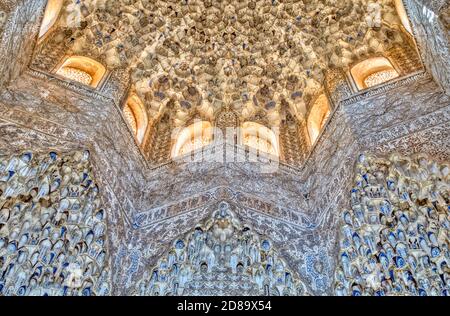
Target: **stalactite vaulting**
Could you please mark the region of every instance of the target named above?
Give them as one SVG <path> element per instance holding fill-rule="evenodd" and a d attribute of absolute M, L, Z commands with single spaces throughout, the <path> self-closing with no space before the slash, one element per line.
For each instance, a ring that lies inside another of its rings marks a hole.
<path fill-rule="evenodd" d="M 449 4 L 444 0 L 0 0 L 0 296 L 116 296 L 131 295 L 154 296 L 242 295 L 249 296 L 448 296 L 450 292 L 450 85 Z"/>
<path fill-rule="evenodd" d="M 232 105 L 244 121 L 260 110 L 265 111 L 272 126 L 281 124 L 280 108 L 284 99 L 297 117 L 304 115 L 309 99 L 315 97 L 322 87 L 326 71 L 331 68 L 345 69 L 357 61 L 390 51 L 399 46 L 405 47 L 416 46 L 400 27 L 401 21 L 393 1 L 389 0 L 371 1 L 366 0 L 350 1 L 266 1 L 262 0 L 188 1 L 159 0 L 131 1 L 108 1 L 86 0 L 78 3 L 67 0 L 56 31 L 56 35 L 39 45 L 35 60 L 36 65 L 45 65 L 45 60 L 50 53 L 53 57 L 47 69 L 51 69 L 55 61 L 71 54 L 84 55 L 102 62 L 111 69 L 120 67 L 130 69 L 133 83 L 139 96 L 148 106 L 153 116 L 172 98 L 178 110 L 177 117 L 180 126 L 185 122 L 186 114 L 197 108 L 206 116 L 210 116 L 224 105 Z"/>
<path fill-rule="evenodd" d="M 89 152 L 78 151 L 70 153 L 61 153 L 51 152 L 47 154 L 29 152 L 6 157 L 0 155 L 0 296 L 45 295 L 55 296 L 60 295 L 106 295 L 110 293 L 107 241 L 107 233 L 105 220 L 106 214 L 99 197 L 99 190 L 94 181 L 89 163 Z"/>
<path fill-rule="evenodd" d="M 306 287 L 290 269 L 274 248 L 273 242 L 253 232 L 251 227 L 242 224 L 226 202 L 222 202 L 218 208 L 204 224 L 196 226 L 193 232 L 175 241 L 173 246 L 164 257 L 159 260 L 157 266 L 149 270 L 144 274 L 144 278 L 136 284 L 135 294 L 140 295 L 259 295 L 277 296 L 292 295 L 307 295 Z"/>
<path fill-rule="evenodd" d="M 340 240 L 339 265 L 336 271 L 335 295 L 366 295 L 389 296 L 395 295 L 448 296 L 450 288 L 449 246 L 450 214 L 450 165 L 437 163 L 423 154 L 408 158 L 394 153 L 388 160 L 371 156 L 361 155 L 356 166 L 355 185 L 351 192 L 351 210 L 342 212 L 340 230 Z"/>

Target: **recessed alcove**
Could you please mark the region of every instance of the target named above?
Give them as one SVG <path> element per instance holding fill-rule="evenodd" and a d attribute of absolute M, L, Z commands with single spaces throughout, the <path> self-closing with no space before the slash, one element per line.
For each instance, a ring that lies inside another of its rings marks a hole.
<path fill-rule="evenodd" d="M 241 135 L 241 144 L 259 152 L 266 153 L 275 156 L 279 156 L 279 144 L 278 137 L 274 131 L 261 124 L 253 122 L 246 122 L 242 124 L 240 133 Z"/>
<path fill-rule="evenodd" d="M 70 56 L 59 66 L 55 73 L 60 76 L 73 81 L 95 88 L 100 84 L 106 73 L 106 68 L 100 63 L 90 58 L 82 56 Z"/>
<path fill-rule="evenodd" d="M 399 77 L 399 74 L 390 61 L 390 60 L 385 57 L 374 57 L 362 61 L 357 64 L 351 68 L 351 75 L 359 91 L 376 86 L 394 79 Z"/>
<path fill-rule="evenodd" d="M 131 93 L 127 100 L 123 109 L 123 114 L 126 121 L 130 127 L 139 145 L 143 142 L 147 130 L 148 124 L 148 118 L 145 107 L 141 100 L 135 93 Z"/>
<path fill-rule="evenodd" d="M 174 158 L 185 155 L 189 153 L 200 149 L 205 146 L 209 145 L 213 140 L 213 127 L 211 123 L 207 121 L 198 121 L 184 128 L 180 129 L 178 133 L 175 133 L 174 145 L 173 145 L 171 153 L 171 157 Z"/>

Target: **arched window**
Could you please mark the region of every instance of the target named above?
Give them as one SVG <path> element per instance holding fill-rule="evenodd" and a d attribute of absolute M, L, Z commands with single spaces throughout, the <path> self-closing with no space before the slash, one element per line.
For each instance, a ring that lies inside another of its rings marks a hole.
<path fill-rule="evenodd" d="M 61 10 L 62 9 L 64 0 L 48 0 L 46 7 L 39 34 L 39 38 L 41 38 L 46 34 L 56 22 L 58 20 Z"/>
<path fill-rule="evenodd" d="M 398 14 L 403 26 L 406 30 L 408 32 L 411 34 L 412 34 L 412 30 L 410 22 L 408 18 L 407 13 L 402 0 L 394 0 L 395 5 L 397 13 Z"/>
<path fill-rule="evenodd" d="M 65 60 L 56 72 L 59 75 L 71 80 L 76 81 L 89 86 L 96 88 L 101 81 L 104 76 L 106 72 L 106 68 L 101 64 L 94 60 L 87 57 L 81 56 L 71 56 Z"/>
<path fill-rule="evenodd" d="M 330 114 L 330 108 L 329 103 L 327 97 L 323 94 L 318 97 L 313 106 L 309 114 L 307 122 L 308 131 L 310 138 L 311 146 L 315 143 L 328 118 Z"/>
<path fill-rule="evenodd" d="M 263 125 L 253 122 L 246 122 L 242 124 L 241 137 L 241 141 L 242 145 L 250 147 L 257 150 L 258 152 L 262 152 L 277 156 L 279 155 L 279 151 L 278 138 L 274 131 L 270 129 Z"/>
<path fill-rule="evenodd" d="M 363 61 L 354 66 L 351 70 L 351 74 L 353 78 L 358 89 L 361 90 L 375 86 L 383 83 L 393 79 L 399 77 L 399 74 L 388 59 L 384 57 L 375 57 Z"/>
<path fill-rule="evenodd" d="M 124 107 L 123 112 L 125 118 L 127 122 L 131 128 L 140 145 L 141 144 L 145 136 L 148 124 L 148 119 L 144 105 L 136 94 L 132 93 L 129 97 Z"/>
<path fill-rule="evenodd" d="M 176 137 L 176 141 L 172 149 L 172 158 L 184 155 L 188 153 L 199 149 L 209 144 L 213 141 L 213 128 L 210 122 L 206 121 L 200 121 L 194 123 L 187 127 L 181 130 Z"/>

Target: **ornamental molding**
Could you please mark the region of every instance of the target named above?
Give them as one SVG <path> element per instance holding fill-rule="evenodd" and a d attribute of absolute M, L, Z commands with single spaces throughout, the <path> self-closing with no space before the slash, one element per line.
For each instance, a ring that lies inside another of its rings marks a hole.
<path fill-rule="evenodd" d="M 47 72 L 31 68 L 29 68 L 26 73 L 35 78 L 56 84 L 58 86 L 69 90 L 78 94 L 98 100 L 104 102 L 110 102 L 117 103 L 114 99 L 104 96 L 98 92 L 100 91 L 93 88 L 76 82 L 63 79 L 56 76 Z M 106 78 L 104 83 L 110 78 Z"/>
<path fill-rule="evenodd" d="M 317 227 L 312 218 L 306 214 L 308 210 L 292 210 L 288 208 L 279 206 L 254 195 L 235 190 L 225 186 L 220 186 L 215 188 L 176 202 L 151 209 L 143 212 L 137 213 L 132 220 L 132 225 L 134 229 L 150 229 L 155 226 L 179 216 L 190 213 L 217 203 L 224 200 L 233 205 L 237 205 L 244 207 L 262 215 L 272 217 L 294 226 L 302 231 L 314 231 Z"/>
<path fill-rule="evenodd" d="M 348 106 L 356 103 L 365 99 L 368 99 L 375 96 L 380 95 L 404 86 L 412 84 L 419 81 L 432 79 L 431 75 L 425 71 L 421 71 L 416 73 L 393 80 L 381 85 L 368 89 L 362 91 L 358 93 L 353 95 L 347 99 L 341 100 L 339 106 Z"/>

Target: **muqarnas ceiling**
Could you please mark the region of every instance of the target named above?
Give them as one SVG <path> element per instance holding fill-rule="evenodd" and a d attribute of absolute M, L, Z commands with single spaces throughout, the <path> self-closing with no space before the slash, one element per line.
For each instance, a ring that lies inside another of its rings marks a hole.
<path fill-rule="evenodd" d="M 245 120 L 262 111 L 266 113 L 269 123 L 273 126 L 279 126 L 286 107 L 299 118 L 303 118 L 307 111 L 308 104 L 322 92 L 326 69 L 339 68 L 346 69 L 359 61 L 387 51 L 408 41 L 408 35 L 397 12 L 395 1 L 339 0 L 314 1 L 288 0 L 281 1 L 193 0 L 176 1 L 168 0 L 120 0 L 114 1 L 102 0 L 66 1 L 57 25 L 58 31 L 50 41 L 63 46 L 65 55 L 87 56 L 101 62 L 109 69 L 122 68 L 130 70 L 134 89 L 149 109 L 151 116 L 157 115 L 171 99 L 177 108 L 177 125 L 183 125 L 194 109 L 206 119 L 214 118 L 215 111 L 225 105 L 231 105 Z"/>

